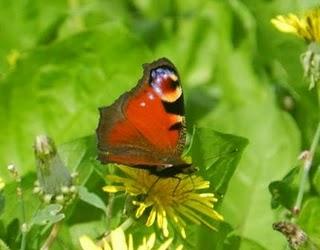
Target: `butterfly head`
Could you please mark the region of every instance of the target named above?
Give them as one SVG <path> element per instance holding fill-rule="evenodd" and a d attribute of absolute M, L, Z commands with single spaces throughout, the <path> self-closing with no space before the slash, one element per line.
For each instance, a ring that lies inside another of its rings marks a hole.
<path fill-rule="evenodd" d="M 160 66 L 150 70 L 150 72 L 149 83 L 154 90 L 160 98 L 164 101 L 171 103 L 175 102 L 182 94 L 182 90 L 180 84 L 179 77 L 175 69 L 174 68 L 167 65 L 163 66 Z"/>

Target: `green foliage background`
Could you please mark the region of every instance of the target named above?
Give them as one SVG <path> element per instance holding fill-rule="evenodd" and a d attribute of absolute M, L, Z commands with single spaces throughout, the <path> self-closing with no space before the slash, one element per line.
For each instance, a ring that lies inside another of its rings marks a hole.
<path fill-rule="evenodd" d="M 214 165 L 231 169 L 227 181 L 215 189 L 225 194 L 218 210 L 224 215 L 226 223 L 220 226 L 219 233 L 196 227 L 192 228 L 189 240 L 197 239 L 194 249 L 283 249 L 285 241 L 282 235 L 272 229 L 272 223 L 283 216 L 283 209 L 271 210 L 271 195 L 267 187 L 272 181 L 281 179 L 296 165 L 299 151 L 309 146 L 318 120 L 317 99 L 314 93 L 308 91 L 298 56 L 305 50 L 305 43 L 295 38 L 278 32 L 270 25 L 270 19 L 276 15 L 289 12 L 297 12 L 315 5 L 317 1 L 307 0 L 297 1 L 275 0 L 227 0 L 172 0 L 156 1 L 136 0 L 106 1 L 102 0 L 12 1 L 0 0 L 0 173 L 6 182 L 6 206 L 1 218 L 0 236 L 15 250 L 17 226 L 14 184 L 6 169 L 7 163 L 15 163 L 24 174 L 27 188 L 36 179 L 32 144 L 36 135 L 44 133 L 55 139 L 68 166 L 79 171 L 82 183 L 86 183 L 89 190 L 100 193 L 103 182 L 94 168 L 94 142 L 92 137 L 85 137 L 94 133 L 98 119 L 97 107 L 109 105 L 123 92 L 133 87 L 141 75 L 143 63 L 150 62 L 160 57 L 167 57 L 175 63 L 180 72 L 185 93 L 188 131 L 192 134 L 193 126 L 203 127 L 248 138 L 249 143 L 232 178 L 226 192 L 227 184 L 241 155 L 231 156 L 207 163 L 201 158 L 202 154 L 219 154 L 209 150 L 214 147 L 209 132 L 200 130 L 194 143 L 204 145 L 201 152 L 192 151 L 194 160 L 207 166 L 209 170 L 200 172 L 214 183 L 219 183 L 224 173 L 214 172 Z M 85 214 L 90 206 L 79 201 L 72 218 L 68 220 L 61 234 L 70 250 L 77 246 L 77 237 L 85 232 L 94 236 L 103 233 L 104 227 L 96 210 L 91 217 Z M 300 221 L 303 228 L 319 238 L 319 228 L 313 224 L 320 216 L 313 212 L 314 220 L 307 219 L 311 210 L 319 211 L 320 173 L 315 173 L 312 197 L 305 205 Z M 28 199 L 28 208 L 31 212 L 38 204 L 30 194 Z M 245 142 L 231 141 L 242 149 Z M 57 244 L 54 249 L 66 249 Z"/>

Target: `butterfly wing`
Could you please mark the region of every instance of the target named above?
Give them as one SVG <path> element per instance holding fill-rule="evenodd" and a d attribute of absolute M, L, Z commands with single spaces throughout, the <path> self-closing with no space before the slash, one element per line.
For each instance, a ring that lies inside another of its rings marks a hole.
<path fill-rule="evenodd" d="M 131 166 L 143 165 L 154 166 L 166 165 L 170 166 L 182 163 L 180 158 L 185 142 L 185 131 L 183 95 L 177 70 L 169 60 L 163 58 L 152 63 L 144 66 L 144 73 L 142 77 L 135 88 L 119 97 L 111 106 L 105 107 L 100 109 L 100 119 L 97 131 L 98 140 L 99 158 L 103 163 L 113 162 Z"/>

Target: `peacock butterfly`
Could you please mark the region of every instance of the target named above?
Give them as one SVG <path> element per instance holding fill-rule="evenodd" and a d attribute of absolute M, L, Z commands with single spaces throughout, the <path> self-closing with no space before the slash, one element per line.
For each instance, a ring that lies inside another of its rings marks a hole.
<path fill-rule="evenodd" d="M 180 158 L 185 144 L 186 137 L 186 133 L 184 113 L 184 103 L 183 92 L 180 83 L 180 79 L 176 68 L 167 58 L 161 58 L 149 64 L 143 64 L 144 73 L 142 77 L 133 89 L 123 94 L 110 106 L 99 108 L 100 114 L 100 118 L 98 126 L 96 130 L 98 142 L 98 159 L 103 163 L 115 163 L 148 170 L 152 174 L 162 177 L 171 177 L 181 173 L 191 173 L 196 170 L 191 165 Z"/>

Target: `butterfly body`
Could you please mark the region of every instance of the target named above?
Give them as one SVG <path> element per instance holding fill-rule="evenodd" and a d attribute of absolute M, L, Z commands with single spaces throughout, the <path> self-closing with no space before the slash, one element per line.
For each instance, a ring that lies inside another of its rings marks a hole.
<path fill-rule="evenodd" d="M 98 145 L 98 159 L 103 163 L 116 163 L 148 170 L 153 174 L 160 176 L 171 176 L 191 169 L 191 165 L 182 160 L 181 156 L 185 143 L 186 134 L 185 130 L 184 109 L 183 95 L 179 76 L 175 67 L 168 59 L 163 58 L 149 64 L 144 65 L 144 72 L 143 76 L 132 90 L 123 94 L 111 105 L 107 107 L 100 108 L 100 121 L 97 129 Z"/>

